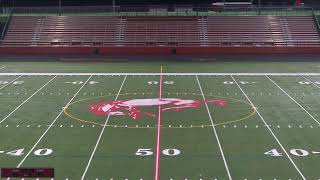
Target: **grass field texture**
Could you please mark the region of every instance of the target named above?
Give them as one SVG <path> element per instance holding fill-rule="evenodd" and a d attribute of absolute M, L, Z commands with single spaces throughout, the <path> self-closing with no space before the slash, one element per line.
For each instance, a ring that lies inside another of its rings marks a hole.
<path fill-rule="evenodd" d="M 308 179 L 316 180 L 320 178 L 319 169 L 320 147 L 319 141 L 320 119 L 319 109 L 320 91 L 320 83 L 319 64 L 315 62 L 304 63 L 300 62 L 258 63 L 202 63 L 176 64 L 164 63 L 162 75 L 160 71 L 160 63 L 132 63 L 102 63 L 98 64 L 72 63 L 2 63 L 0 67 L 0 167 L 54 167 L 57 180 L 77 180 L 81 179 L 96 180 L 148 180 L 155 179 L 155 173 L 159 173 L 160 180 L 223 180 L 227 179 L 244 180 L 285 180 Z M 112 103 L 118 102 L 115 114 L 96 115 L 89 107 L 103 102 Z M 130 107 L 120 105 L 126 103 L 133 103 Z M 157 105 L 167 100 L 168 104 Z M 156 105 L 149 105 L 154 101 Z"/>

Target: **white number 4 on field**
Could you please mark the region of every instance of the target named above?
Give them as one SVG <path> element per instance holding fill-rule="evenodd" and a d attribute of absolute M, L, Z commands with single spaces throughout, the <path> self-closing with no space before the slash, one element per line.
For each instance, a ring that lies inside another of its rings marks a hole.
<path fill-rule="evenodd" d="M 283 156 L 283 153 L 278 152 L 277 149 L 273 149 L 264 153 L 265 155 L 269 155 L 273 157 L 278 157 Z"/>

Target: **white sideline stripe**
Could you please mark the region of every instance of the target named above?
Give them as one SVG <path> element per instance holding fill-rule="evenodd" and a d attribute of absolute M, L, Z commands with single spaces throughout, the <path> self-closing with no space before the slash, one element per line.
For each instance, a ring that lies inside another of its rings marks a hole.
<path fill-rule="evenodd" d="M 0 68 L 0 70 L 4 69 L 8 66 L 4 66 Z"/>
<path fill-rule="evenodd" d="M 283 151 L 286 155 L 290 161 L 302 178 L 304 180 L 306 180 L 305 176 L 302 174 L 300 170 L 290 156 L 287 151 L 281 143 L 270 127 L 266 122 L 260 113 L 257 107 L 256 110 L 256 111 L 258 115 L 265 125 L 274 138 L 280 146 Z M 253 107 L 256 107 L 249 98 L 241 87 L 238 83 L 234 78 L 232 75 L 231 77 L 236 84 L 239 88 L 243 94 L 249 102 Z"/>
<path fill-rule="evenodd" d="M 39 89 L 35 92 L 28 98 L 24 101 L 11 112 L 4 118 L 0 121 L 0 124 L 3 122 L 9 117 L 22 106 L 27 102 L 35 95 L 40 91 L 46 86 L 54 79 L 58 76 L 55 76 L 46 83 Z"/>
<path fill-rule="evenodd" d="M 6 84 L 0 88 L 0 90 L 6 87 L 12 83 L 14 82 L 21 77 L 23 76 L 21 75 L 11 81 L 7 84 Z"/>
<path fill-rule="evenodd" d="M 163 75 L 180 76 L 196 76 L 194 75 L 203 76 L 231 76 L 229 75 L 238 76 L 263 76 L 267 75 L 274 76 L 303 76 L 301 75 L 310 76 L 319 76 L 320 74 L 320 73 L 315 73 L 302 72 L 298 73 L 163 73 Z M 60 76 L 66 76 L 64 75 L 71 76 L 91 76 L 89 75 L 98 76 L 124 76 L 128 75 L 151 76 L 151 75 L 158 76 L 161 74 L 159 73 L 0 73 L 0 76 L 15 76 L 19 75 L 30 76 L 51 76 L 55 75 Z"/>
<path fill-rule="evenodd" d="M 32 153 L 35 148 L 46 134 L 50 129 L 56 121 L 61 115 L 64 111 L 64 110 L 63 108 L 60 112 L 48 127 L 46 130 L 41 136 L 30 150 L 18 165 L 17 168 L 19 168 L 30 154 L 31 153 Z M 74 95 L 64 107 L 67 107 L 73 100 L 83 88 L 91 78 L 93 76 L 90 76 L 86 81 Z"/>
<path fill-rule="evenodd" d="M 225 158 L 225 157 L 220 141 L 214 124 L 213 119 L 210 112 L 209 108 L 207 104 L 207 102 L 205 102 L 205 104 L 208 114 L 209 118 L 211 122 L 212 128 L 214 132 L 216 138 L 223 160 L 228 176 L 229 180 L 232 180 L 232 176 L 231 176 L 227 162 Z M 203 92 L 200 82 L 198 78 L 198 76 L 196 76 L 196 77 L 201 93 L 202 96 L 204 101 L 206 101 L 206 99 Z"/>
<path fill-rule="evenodd" d="M 312 115 L 299 103 L 292 97 L 283 89 L 275 82 L 268 76 L 266 75 L 267 78 L 275 85 L 285 94 L 293 101 L 302 109 L 315 121 L 319 126 L 320 124 L 320 122 Z"/>
<path fill-rule="evenodd" d="M 315 86 L 320 89 L 320 86 L 316 84 L 312 81 L 304 76 L 302 76 L 303 78 L 311 83 Z"/>
<path fill-rule="evenodd" d="M 94 155 L 96 151 L 101 139 L 106 127 L 110 117 L 110 114 L 109 114 L 106 120 L 102 129 L 98 138 L 95 146 L 89 160 L 81 178 L 81 180 L 85 180 L 84 179 L 89 168 Z M 126 80 L 127 76 L 125 76 L 120 87 L 116 96 L 114 100 L 116 101 L 117 100 L 119 96 L 123 86 Z"/>

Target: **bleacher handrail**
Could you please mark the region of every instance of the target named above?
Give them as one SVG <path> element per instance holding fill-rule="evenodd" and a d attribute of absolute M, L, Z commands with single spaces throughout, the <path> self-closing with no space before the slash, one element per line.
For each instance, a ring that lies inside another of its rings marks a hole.
<path fill-rule="evenodd" d="M 5 34 L 8 28 L 10 20 L 11 20 L 12 16 L 12 12 L 10 9 L 9 16 L 7 18 L 6 22 L 1 34 L 1 40 L 3 40 L 5 36 Z"/>
<path fill-rule="evenodd" d="M 55 6 L 53 7 L 16 7 L 11 9 L 15 15 L 57 15 L 61 12 L 62 15 L 82 15 L 80 14 L 88 15 L 92 14 L 93 15 L 121 16 L 242 16 L 240 15 L 249 16 L 269 15 L 280 16 L 284 16 L 293 15 L 299 16 L 312 15 L 313 11 L 312 7 L 276 6 L 264 6 L 258 7 L 254 6 L 246 7 L 230 7 L 198 6 L 194 6 L 190 9 L 183 11 L 177 5 L 176 7 L 164 6 L 160 8 L 156 8 L 152 6 L 116 6 L 115 8 L 111 6 L 89 6 L 85 7 L 75 6 L 65 6 L 60 8 Z"/>
<path fill-rule="evenodd" d="M 268 16 L 257 16 L 247 17 L 241 16 L 235 17 L 231 16 L 199 17 L 163 17 L 158 15 L 158 17 L 127 17 L 121 18 L 117 17 L 97 16 L 51 16 L 40 15 L 36 16 L 17 16 L 12 19 L 7 33 L 2 45 L 4 47 L 90 47 L 98 48 L 103 47 L 193 47 L 272 47 L 320 47 L 320 37 L 313 15 L 303 17 L 291 16 L 272 17 Z M 38 37 L 39 27 L 45 24 L 44 30 Z M 106 32 L 106 23 L 111 27 Z M 138 12 L 127 12 L 136 14 Z"/>
<path fill-rule="evenodd" d="M 61 41 L 55 45 L 51 45 L 49 44 L 53 42 L 51 41 L 42 41 L 42 43 L 46 43 L 46 45 L 39 45 L 41 44 L 35 45 L 41 47 L 45 46 L 50 47 L 64 47 L 62 46 L 71 47 L 88 47 L 89 42 L 93 44 L 96 41 L 87 41 L 81 40 L 79 44 L 75 45 L 71 44 L 74 42 L 70 41 L 66 40 L 67 41 Z M 298 43 L 293 46 L 305 45 L 307 45 L 311 42 L 318 43 L 320 43 L 320 39 L 300 40 L 293 40 L 283 39 L 283 43 L 289 43 L 287 42 L 296 43 Z M 243 47 L 253 47 L 253 45 L 246 45 L 242 43 L 262 43 L 261 41 L 251 40 L 246 40 L 244 41 L 225 41 L 226 42 L 230 44 L 235 43 L 240 43 L 242 48 Z M 166 45 L 162 45 L 164 47 L 176 47 L 180 44 L 185 42 L 182 41 L 173 41 L 171 42 L 176 42 L 178 44 L 170 45 L 171 44 Z M 118 45 L 113 42 L 105 41 L 100 41 L 101 43 L 106 44 L 110 44 L 110 47 L 118 47 Z M 0 40 L 2 42 L 7 42 L 18 43 L 22 41 L 20 40 Z M 7 44 L 3 46 L 6 47 L 26 47 L 23 45 L 9 45 Z M 132 45 L 133 46 L 140 47 L 140 44 L 136 42 L 132 42 L 132 43 L 127 42 L 127 43 Z M 218 40 L 214 42 L 219 42 L 220 46 L 224 46 L 221 42 L 225 42 L 220 40 Z M 258 46 L 260 47 L 264 47 L 269 45 L 262 45 L 262 44 Z M 157 42 L 153 45 L 156 46 L 160 43 L 162 42 Z M 216 46 L 207 45 L 210 47 L 214 47 Z M 26 42 L 30 44 L 31 44 L 31 41 Z M 96 47 L 93 45 L 89 47 Z M 148 45 L 150 47 L 154 47 L 149 45 Z M 225 46 L 230 47 L 230 45 Z M 102 46 L 104 47 L 109 47 L 107 46 Z M 199 42 L 195 42 L 193 43 L 197 43 Z M 0 44 L 4 44 L 2 43 L 0 43 Z M 101 46 L 97 46 L 100 47 L 102 47 Z M 147 42 L 142 42 L 145 43 Z"/>
<path fill-rule="evenodd" d="M 314 10 L 312 7 L 312 9 L 314 18 L 315 18 L 317 24 L 317 28 L 320 33 L 320 25 L 317 15 Z"/>

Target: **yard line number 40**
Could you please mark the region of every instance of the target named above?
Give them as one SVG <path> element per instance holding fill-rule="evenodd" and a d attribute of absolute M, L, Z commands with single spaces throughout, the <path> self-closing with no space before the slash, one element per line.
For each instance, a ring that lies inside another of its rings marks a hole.
<path fill-rule="evenodd" d="M 163 81 L 163 84 L 172 85 L 174 84 L 174 81 Z M 148 84 L 152 85 L 156 85 L 160 83 L 157 81 L 149 81 Z"/>
<path fill-rule="evenodd" d="M 45 148 L 43 149 L 39 149 L 34 151 L 33 154 L 37 156 L 46 156 L 52 154 L 53 150 L 51 149 Z M 24 154 L 24 150 L 26 149 L 23 148 L 21 149 L 19 149 L 7 152 L 5 154 L 12 156 L 22 156 Z"/>
<path fill-rule="evenodd" d="M 306 150 L 302 149 L 292 149 L 288 152 L 291 152 L 289 153 L 295 156 L 302 157 L 310 156 L 310 152 Z M 277 149 L 273 149 L 271 150 L 270 150 L 264 153 L 266 155 L 272 156 L 273 157 L 279 157 L 283 156 L 283 153 L 278 151 Z M 312 151 L 311 153 L 314 154 L 320 154 L 320 152 Z"/>

